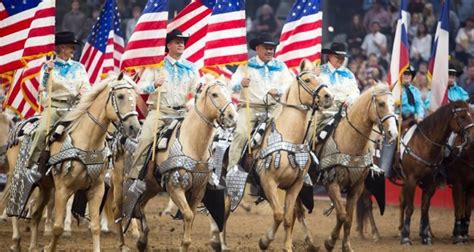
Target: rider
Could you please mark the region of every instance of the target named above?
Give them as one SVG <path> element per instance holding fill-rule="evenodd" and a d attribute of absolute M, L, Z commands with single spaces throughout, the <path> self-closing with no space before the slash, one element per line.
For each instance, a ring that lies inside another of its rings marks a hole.
<path fill-rule="evenodd" d="M 448 98 L 449 102 L 458 101 L 468 101 L 469 99 L 469 94 L 461 87 L 457 84 L 456 79 L 462 74 L 462 70 L 458 72 L 454 65 L 450 64 L 449 63 L 448 74 Z M 425 104 L 426 108 L 429 109 L 431 99 L 431 90 L 427 96 L 427 98 Z"/>
<path fill-rule="evenodd" d="M 333 116 L 338 112 L 341 106 L 348 107 L 359 97 L 360 93 L 356 79 L 354 75 L 344 64 L 345 59 L 350 56 L 347 52 L 345 44 L 335 42 L 331 44 L 330 49 L 323 49 L 322 53 L 328 55 L 328 63 L 321 65 L 319 77 L 323 84 L 326 84 L 331 92 L 334 96 L 334 104 L 329 108 L 323 111 L 317 111 L 310 129 L 308 137 L 311 138 L 319 128 L 324 120 Z M 314 143 L 317 139 L 313 139 Z"/>
<path fill-rule="evenodd" d="M 424 117 L 424 103 L 421 97 L 421 94 L 418 88 L 414 86 L 412 82 L 416 72 L 415 68 L 410 64 L 407 69 L 403 72 L 402 79 L 402 89 L 403 87 L 401 102 L 401 110 L 403 122 L 402 123 L 402 128 L 405 129 L 413 124 L 413 121 L 417 123 L 421 122 Z"/>
<path fill-rule="evenodd" d="M 41 155 L 46 145 L 46 136 L 48 129 L 52 127 L 58 120 L 64 116 L 66 112 L 73 110 L 79 99 L 81 94 L 90 89 L 89 77 L 84 66 L 80 63 L 72 59 L 77 48 L 80 43 L 75 37 L 74 32 L 64 31 L 55 34 L 55 49 L 57 57 L 45 63 L 41 69 L 40 78 L 41 84 L 40 91 L 40 96 L 45 98 L 42 103 L 46 105 L 35 134 L 29 154 L 30 157 L 28 167 L 37 167 Z M 48 108 L 47 99 L 50 95 L 51 101 L 51 108 Z M 51 94 L 46 93 L 51 88 Z"/>
<path fill-rule="evenodd" d="M 268 34 L 262 34 L 260 37 L 253 39 L 249 42 L 249 47 L 256 52 L 256 56 L 249 59 L 247 65 L 240 65 L 231 78 L 231 86 L 234 93 L 240 93 L 239 115 L 239 119 L 234 133 L 234 137 L 230 147 L 229 158 L 229 169 L 238 164 L 242 152 L 248 139 L 248 134 L 250 130 L 248 123 L 250 119 L 251 126 L 255 124 L 257 119 L 256 114 L 268 111 L 270 113 L 275 109 L 277 104 L 273 98 L 266 96 L 268 94 L 275 98 L 279 97 L 289 87 L 293 80 L 293 78 L 286 65 L 281 61 L 274 58 L 274 50 L 277 45 Z M 250 118 L 247 118 L 246 104 L 247 94 L 250 105 Z M 271 105 L 267 108 L 264 103 L 266 99 Z"/>
<path fill-rule="evenodd" d="M 145 164 L 147 151 L 153 142 L 155 129 L 156 126 L 159 131 L 166 124 L 161 120 L 164 116 L 171 117 L 183 117 L 187 109 L 186 105 L 189 99 L 188 98 L 199 84 L 199 75 L 194 64 L 182 58 L 186 43 L 190 36 L 183 35 L 181 31 L 175 29 L 168 34 L 166 38 L 166 52 L 169 53 L 165 56 L 163 68 L 146 68 L 138 84 L 142 92 L 150 94 L 147 103 L 149 107 L 148 114 L 143 125 L 141 134 L 138 140 L 138 145 L 135 153 L 132 168 L 128 176 L 136 182 L 133 183 L 143 183 L 142 180 L 137 179 L 141 170 Z M 161 91 L 159 118 L 157 118 L 156 106 L 158 89 Z"/>

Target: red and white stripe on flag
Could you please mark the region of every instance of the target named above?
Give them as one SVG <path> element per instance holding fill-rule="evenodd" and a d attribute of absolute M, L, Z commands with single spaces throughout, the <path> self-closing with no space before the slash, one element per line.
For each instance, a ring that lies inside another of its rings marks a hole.
<path fill-rule="evenodd" d="M 204 56 L 204 66 L 224 65 L 239 64 L 247 61 L 246 23 L 245 18 L 245 5 L 244 0 L 217 0 L 214 6 L 212 15 L 209 20 Z"/>
<path fill-rule="evenodd" d="M 0 72 L 2 74 L 24 67 L 27 61 L 54 52 L 54 46 L 55 7 L 55 0 L 32 0 L 28 1 L 0 1 Z"/>
<path fill-rule="evenodd" d="M 121 22 L 115 0 L 107 0 L 102 10 L 98 20 L 94 25 L 85 45 L 83 51 L 80 61 L 85 67 L 88 74 L 90 83 L 94 84 L 111 71 L 118 71 L 122 55 L 124 51 L 124 45 L 123 34 L 120 27 Z"/>
<path fill-rule="evenodd" d="M 430 62 L 430 71 L 432 78 L 430 109 L 431 111 L 435 111 L 441 106 L 446 104 L 449 102 L 447 94 L 448 90 L 447 90 L 449 74 L 448 72 L 449 52 L 449 0 L 445 0 L 443 5 L 436 32 Z"/>
<path fill-rule="evenodd" d="M 290 68 L 298 67 L 301 61 L 306 58 L 307 59 L 314 62 L 320 60 L 322 36 L 322 22 L 323 14 L 321 8 L 320 0 L 297 0 L 290 11 L 287 18 L 287 22 L 284 26 L 280 38 L 280 43 L 277 47 L 275 55 L 276 58 L 284 62 Z"/>
<path fill-rule="evenodd" d="M 16 71 L 6 101 L 6 107 L 11 110 L 18 114 L 22 118 L 27 118 L 33 116 L 40 109 L 40 105 L 37 100 L 40 84 L 39 76 L 40 74 L 41 68 L 46 59 L 47 58 L 43 57 L 30 61 L 25 68 L 20 69 Z"/>
<path fill-rule="evenodd" d="M 211 0 L 196 0 L 187 5 L 173 20 L 167 27 L 168 32 L 178 28 L 182 33 L 190 36 L 187 42 L 185 50 L 182 57 L 195 64 L 198 70 L 199 69 L 204 66 L 204 50 L 206 39 L 209 18 L 211 15 L 214 2 Z"/>
<path fill-rule="evenodd" d="M 132 69 L 141 68 L 149 66 L 156 66 L 163 61 L 165 52 L 165 44 L 167 32 L 167 18 L 168 20 L 167 3 L 165 0 L 148 0 L 142 15 L 139 19 L 130 39 L 129 40 L 122 58 L 121 69 Z"/>

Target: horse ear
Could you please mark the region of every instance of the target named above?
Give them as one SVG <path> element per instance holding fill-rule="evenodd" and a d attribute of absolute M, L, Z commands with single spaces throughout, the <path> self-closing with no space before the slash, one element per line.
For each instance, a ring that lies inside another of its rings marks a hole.
<path fill-rule="evenodd" d="M 121 71 L 119 75 L 118 76 L 117 80 L 119 80 L 119 81 L 123 79 L 124 75 L 124 71 Z"/>
<path fill-rule="evenodd" d="M 300 62 L 300 67 L 299 65 L 300 72 L 305 71 L 310 71 L 314 69 L 315 67 L 313 63 L 307 59 L 306 58 L 304 59 Z"/>

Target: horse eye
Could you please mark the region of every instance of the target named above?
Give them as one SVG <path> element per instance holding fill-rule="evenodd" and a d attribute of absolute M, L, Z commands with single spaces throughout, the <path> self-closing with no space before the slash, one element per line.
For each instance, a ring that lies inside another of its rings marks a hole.
<path fill-rule="evenodd" d="M 380 102 L 379 105 L 380 107 L 384 107 L 385 106 L 385 102 Z"/>
<path fill-rule="evenodd" d="M 312 81 L 310 79 L 306 79 L 304 80 L 306 83 L 310 83 Z"/>
<path fill-rule="evenodd" d="M 122 94 L 120 94 L 116 97 L 120 100 L 123 100 L 124 99 L 124 95 Z"/>
<path fill-rule="evenodd" d="M 212 97 L 214 98 L 218 98 L 218 94 L 216 93 L 212 93 Z"/>

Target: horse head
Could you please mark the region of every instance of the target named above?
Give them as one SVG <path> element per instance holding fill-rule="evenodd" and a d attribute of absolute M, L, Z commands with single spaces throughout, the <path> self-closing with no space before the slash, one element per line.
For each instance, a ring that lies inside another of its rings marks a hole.
<path fill-rule="evenodd" d="M 329 90 L 327 86 L 322 83 L 315 71 L 316 67 L 313 63 L 306 59 L 304 59 L 300 64 L 299 68 L 300 72 L 296 77 L 298 84 L 298 91 L 300 102 L 304 105 L 321 107 L 326 109 L 332 106 L 333 102 L 334 96 Z"/>
<path fill-rule="evenodd" d="M 203 120 L 209 125 L 214 125 L 214 121 L 223 128 L 230 128 L 235 127 L 238 119 L 238 114 L 234 105 L 232 104 L 231 97 L 227 90 L 225 86 L 221 81 L 217 80 L 208 80 L 208 82 L 204 85 L 196 98 L 195 106 L 194 109 Z"/>
<path fill-rule="evenodd" d="M 369 111 L 369 115 L 370 121 L 374 124 L 378 125 L 379 128 L 390 143 L 396 140 L 398 135 L 398 131 L 396 119 L 396 116 L 394 112 L 395 107 L 394 103 L 394 99 L 392 94 L 386 84 L 378 84 L 369 90 L 371 93 L 371 98 Z"/>
<path fill-rule="evenodd" d="M 137 94 L 135 90 L 136 86 L 136 83 L 122 72 L 118 76 L 114 76 L 106 80 L 110 89 L 108 99 L 106 103 L 106 114 L 107 118 L 114 122 L 118 122 L 119 124 L 118 128 L 123 130 L 126 135 L 130 137 L 135 138 L 138 134 L 140 127 L 138 119 L 138 114 L 136 111 L 136 100 Z"/>
<path fill-rule="evenodd" d="M 470 107 L 468 103 L 463 101 L 457 101 L 451 103 L 452 107 L 452 114 L 453 116 L 449 123 L 449 125 L 452 131 L 457 133 L 468 139 L 470 143 L 474 143 L 474 125 L 471 111 Z"/>

